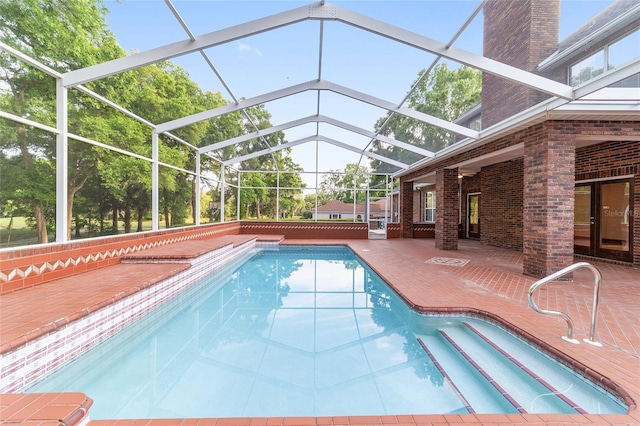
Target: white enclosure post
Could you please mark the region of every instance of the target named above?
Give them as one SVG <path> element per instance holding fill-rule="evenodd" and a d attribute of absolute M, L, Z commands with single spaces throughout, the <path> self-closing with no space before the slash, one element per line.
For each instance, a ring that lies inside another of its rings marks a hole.
<path fill-rule="evenodd" d="M 279 221 L 279 212 L 280 192 L 280 171 L 277 171 L 277 177 L 276 196 L 276 222 Z"/>
<path fill-rule="evenodd" d="M 314 222 L 318 222 L 318 195 L 319 179 L 319 175 L 318 171 L 319 163 L 318 157 L 319 157 L 318 141 L 315 141 L 315 209 Z"/>
<path fill-rule="evenodd" d="M 239 169 L 237 172 L 237 195 L 236 220 L 240 221 L 240 210 L 241 202 L 240 204 L 241 190 L 241 172 Z"/>
<path fill-rule="evenodd" d="M 221 172 L 220 184 L 221 182 L 220 189 L 220 205 L 221 203 L 220 212 L 220 223 L 223 223 L 225 219 L 224 217 L 225 195 L 225 174 L 224 165 L 221 165 Z"/>
<path fill-rule="evenodd" d="M 195 222 L 195 226 L 200 225 L 200 208 L 201 202 L 200 198 L 201 190 L 201 163 L 200 165 L 201 156 L 199 152 L 196 152 L 196 158 L 195 156 L 196 165 L 195 163 L 196 175 L 195 177 L 196 181 L 194 199 L 195 203 L 194 204 L 195 213 L 194 211 Z"/>
<path fill-rule="evenodd" d="M 357 210 L 357 202 L 356 181 L 356 174 L 354 174 L 353 179 L 353 193 L 352 191 L 353 197 L 353 215 L 352 222 L 354 223 L 356 222 Z M 366 214 L 366 207 L 365 205 L 365 216 Z"/>
<path fill-rule="evenodd" d="M 154 130 L 152 133 L 152 231 L 159 231 L 159 158 L 158 137 L 158 133 Z"/>
<path fill-rule="evenodd" d="M 68 113 L 68 89 L 64 87 L 62 79 L 58 78 L 56 81 L 56 123 L 58 132 L 56 139 L 56 242 L 64 243 L 68 241 L 67 232 L 69 226 L 67 213 L 68 205 Z"/>

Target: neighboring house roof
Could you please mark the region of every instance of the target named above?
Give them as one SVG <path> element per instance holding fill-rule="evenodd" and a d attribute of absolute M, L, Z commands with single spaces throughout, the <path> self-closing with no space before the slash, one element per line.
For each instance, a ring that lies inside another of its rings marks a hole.
<path fill-rule="evenodd" d="M 640 3 L 636 0 L 617 0 L 601 12 L 559 43 L 559 49 L 538 65 L 538 70 L 542 71 L 560 63 L 565 63 L 575 55 L 582 53 L 591 46 L 609 38 L 614 33 L 624 27 L 636 21 L 640 24 Z"/>
<path fill-rule="evenodd" d="M 346 214 L 353 213 L 354 209 L 353 203 L 345 203 L 341 201 L 337 200 L 333 200 L 328 203 L 317 207 L 317 213 L 344 213 Z M 384 206 L 380 206 L 379 201 L 374 203 L 370 203 L 370 212 L 375 213 L 384 211 Z M 356 204 L 356 214 L 364 214 L 365 210 L 365 204 Z"/>

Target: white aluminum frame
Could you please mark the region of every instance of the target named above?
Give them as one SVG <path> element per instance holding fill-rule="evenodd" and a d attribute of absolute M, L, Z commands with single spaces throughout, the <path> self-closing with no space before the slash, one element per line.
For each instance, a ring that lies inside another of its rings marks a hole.
<path fill-rule="evenodd" d="M 429 162 L 439 160 L 479 145 L 540 116 L 569 105 L 592 111 L 604 109 L 640 112 L 640 96 L 625 95 L 624 102 L 611 103 L 608 86 L 640 72 L 640 60 L 633 61 L 612 72 L 603 75 L 575 88 L 451 46 L 480 11 L 487 0 L 482 0 L 473 13 L 459 29 L 449 43 L 443 43 L 398 27 L 322 1 L 198 36 L 192 33 L 170 0 L 164 0 L 188 35 L 188 39 L 125 57 L 61 74 L 6 44 L 0 42 L 0 49 L 55 78 L 56 82 L 56 129 L 0 110 L 0 117 L 36 127 L 56 135 L 56 242 L 66 242 L 68 220 L 66 216 L 68 181 L 67 170 L 69 137 L 152 162 L 152 189 L 153 230 L 158 230 L 158 174 L 160 165 L 182 169 L 160 162 L 158 152 L 159 134 L 164 134 L 194 150 L 198 159 L 221 148 L 256 138 L 266 145 L 266 149 L 225 161 L 215 160 L 221 163 L 221 192 L 225 190 L 225 168 L 244 160 L 309 142 L 316 142 L 316 188 L 318 176 L 318 143 L 323 142 L 381 161 L 402 169 L 391 177 L 397 177 Z M 325 20 L 336 21 L 355 27 L 436 55 L 436 59 L 421 78 L 425 77 L 440 58 L 446 58 L 551 95 L 551 99 L 479 132 L 458 125 L 402 106 L 410 94 L 398 105 L 322 79 L 323 33 Z M 186 54 L 199 52 L 234 100 L 233 104 L 156 125 L 82 86 L 84 83 Z M 318 74 L 317 79 L 243 100 L 237 99 L 203 49 L 308 20 L 319 20 Z M 436 153 L 379 134 L 336 119 L 319 115 L 322 91 L 328 91 L 385 109 L 393 114 L 401 114 L 464 136 L 465 140 Z M 248 118 L 244 109 L 306 91 L 317 91 L 317 111 L 314 115 L 260 130 L 251 133 L 199 148 L 169 133 L 172 130 L 238 110 Z M 67 96 L 69 88 L 75 88 L 151 128 L 152 158 L 148 158 L 75 135 L 68 134 Z M 267 134 L 314 122 L 317 134 L 271 148 L 264 138 Z M 422 159 L 410 165 L 367 151 L 374 139 L 421 155 Z M 364 149 L 320 135 L 319 123 L 326 123 L 372 139 Z M 200 188 L 201 168 L 198 160 L 195 171 L 182 170 L 196 176 Z M 221 206 L 221 220 L 224 221 L 224 206 Z M 199 207 L 198 189 L 196 204 Z"/>

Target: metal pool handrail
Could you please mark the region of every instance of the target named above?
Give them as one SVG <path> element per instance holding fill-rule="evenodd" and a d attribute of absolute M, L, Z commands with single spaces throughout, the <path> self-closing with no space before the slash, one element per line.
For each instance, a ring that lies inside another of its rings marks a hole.
<path fill-rule="evenodd" d="M 568 328 L 567 336 L 562 336 L 563 340 L 576 344 L 581 343 L 573 337 L 573 322 L 569 315 L 563 312 L 543 309 L 539 308 L 534 302 L 532 296 L 535 291 L 542 285 L 560 278 L 580 268 L 588 268 L 594 275 L 594 293 L 591 319 L 590 334 L 588 339 L 583 339 L 584 342 L 595 346 L 602 347 L 601 343 L 595 340 L 597 316 L 599 305 L 599 300 L 600 284 L 602 280 L 601 274 L 598 268 L 591 264 L 586 262 L 578 262 L 537 281 L 529 287 L 528 296 L 528 302 L 530 307 L 535 311 L 539 313 L 559 316 L 567 320 Z"/>

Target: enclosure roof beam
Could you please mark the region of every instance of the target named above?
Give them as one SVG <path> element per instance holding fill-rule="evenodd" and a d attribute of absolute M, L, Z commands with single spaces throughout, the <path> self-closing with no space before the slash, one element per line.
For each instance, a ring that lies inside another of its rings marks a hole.
<path fill-rule="evenodd" d="M 472 67 L 482 71 L 549 94 L 563 99 L 574 100 L 572 87 L 518 68 L 449 45 L 430 38 L 390 24 L 383 22 L 337 6 L 333 6 L 336 10 L 336 20 L 390 39 Z"/>
<path fill-rule="evenodd" d="M 320 87 L 320 89 L 328 90 L 389 111 L 393 111 L 400 114 L 444 129 L 474 139 L 478 138 L 478 132 L 460 125 L 405 107 L 400 107 L 395 104 L 349 88 L 329 82 L 323 82 L 326 87 Z"/>
<path fill-rule="evenodd" d="M 470 52 L 452 47 L 438 41 L 331 4 L 314 3 L 314 4 L 282 12 L 266 17 L 205 34 L 198 37 L 170 44 L 125 57 L 65 73 L 62 77 L 65 87 L 73 86 L 155 63 L 231 41 L 307 20 L 335 20 L 419 49 L 465 64 L 480 70 L 564 99 L 573 100 L 574 90 L 569 86 Z"/>
<path fill-rule="evenodd" d="M 203 147 L 198 150 L 200 154 L 213 151 L 250 140 L 255 139 L 262 136 L 266 136 L 273 133 L 306 124 L 314 121 L 315 116 L 309 116 L 304 118 L 298 119 L 293 121 L 254 132 L 229 139 Z"/>
<path fill-rule="evenodd" d="M 360 134 L 400 148 L 405 149 L 423 156 L 426 157 L 433 158 L 435 154 L 432 152 L 398 140 L 358 127 L 342 121 L 321 115 L 315 120 L 336 126 L 352 132 Z"/>
<path fill-rule="evenodd" d="M 388 144 L 402 148 L 426 157 L 432 158 L 435 153 L 386 136 L 380 135 L 375 135 L 374 132 L 322 115 L 313 115 L 269 128 L 230 139 L 203 147 L 197 151 L 201 154 L 217 150 L 263 136 L 266 136 L 273 133 L 295 127 L 314 122 L 321 122 L 333 125 L 340 128 L 369 137 L 374 137 L 379 140 Z"/>
<path fill-rule="evenodd" d="M 405 107 L 399 107 L 394 103 L 380 99 L 328 81 L 320 81 L 312 80 L 251 98 L 242 100 L 236 104 L 231 104 L 205 111 L 157 125 L 156 132 L 163 132 L 172 130 L 243 109 L 275 100 L 310 90 L 328 90 L 374 106 L 401 114 L 415 119 L 473 139 L 478 139 L 478 132 L 460 125 Z"/>
<path fill-rule="evenodd" d="M 365 151 L 364 152 L 360 149 L 345 143 L 320 135 L 316 137 L 316 140 L 325 142 L 338 147 L 363 155 L 400 168 L 405 170 L 409 168 L 409 165 L 377 154 Z"/>
<path fill-rule="evenodd" d="M 264 155 L 271 154 L 278 151 L 298 145 L 317 140 L 317 136 L 314 135 L 283 144 L 277 145 L 273 147 L 230 159 L 225 161 L 222 163 L 224 166 L 228 166 L 234 164 L 254 158 Z"/>
<path fill-rule="evenodd" d="M 577 87 L 575 90 L 577 100 L 580 99 L 593 93 L 599 90 L 604 89 L 613 84 L 640 73 L 640 57 L 622 66 L 618 67 L 614 70 L 600 75 L 587 83 Z M 640 99 L 640 90 L 637 88 L 626 88 L 631 93 L 635 93 L 636 99 Z"/>
<path fill-rule="evenodd" d="M 172 130 L 190 125 L 199 122 L 243 109 L 307 91 L 308 90 L 313 90 L 314 81 L 302 83 L 247 99 L 241 100 L 237 103 L 225 105 L 220 107 L 187 116 L 160 124 L 156 128 L 157 132 L 162 132 Z"/>
<path fill-rule="evenodd" d="M 225 43 L 310 19 L 311 12 L 314 6 L 304 6 L 258 19 L 197 36 L 194 40 L 188 39 L 155 48 L 129 56 L 116 59 L 62 74 L 64 86 L 73 86 L 87 82 L 93 81 L 126 71 L 153 64 L 162 61 Z"/>
<path fill-rule="evenodd" d="M 407 169 L 409 167 L 407 164 L 394 160 L 385 157 L 380 155 L 368 152 L 363 152 L 357 148 L 342 142 L 320 135 L 312 135 L 295 141 L 275 146 L 269 149 L 266 149 L 230 159 L 223 162 L 224 167 L 264 155 L 302 144 L 315 141 L 322 141 L 341 148 L 367 156 L 403 169 Z"/>

